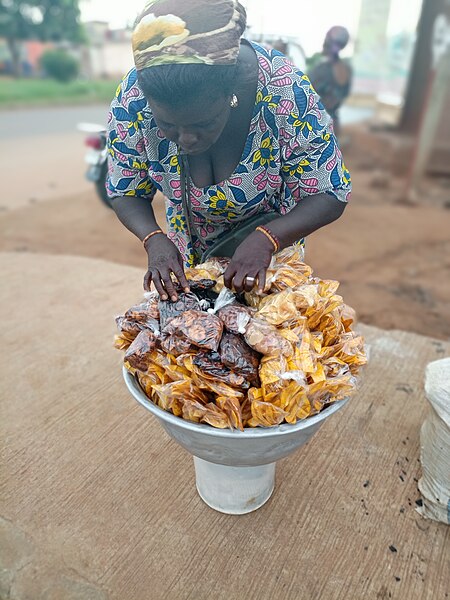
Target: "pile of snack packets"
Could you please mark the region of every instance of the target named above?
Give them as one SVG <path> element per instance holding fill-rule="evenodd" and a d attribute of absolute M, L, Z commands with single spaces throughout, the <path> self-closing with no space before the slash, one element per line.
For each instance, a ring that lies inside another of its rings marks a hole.
<path fill-rule="evenodd" d="M 349 396 L 355 389 L 358 372 L 367 361 L 362 337 L 351 331 L 356 315 L 337 293 L 339 282 L 313 277 L 311 268 L 303 262 L 303 249 L 293 245 L 275 255 L 267 272 L 266 288 L 262 294 L 255 291 L 237 296 L 225 287 L 223 278 L 229 259 L 215 258 L 185 272 L 191 287 L 190 293 L 178 292 L 178 302 L 161 301 L 156 291 L 145 294 L 145 301 L 116 318 L 119 334 L 115 339 L 115 347 L 125 351 L 125 367 L 136 376 L 146 395 L 159 407 L 189 421 L 208 424 L 218 428 L 271 427 L 285 422 L 293 424 L 319 412 L 331 403 Z"/>

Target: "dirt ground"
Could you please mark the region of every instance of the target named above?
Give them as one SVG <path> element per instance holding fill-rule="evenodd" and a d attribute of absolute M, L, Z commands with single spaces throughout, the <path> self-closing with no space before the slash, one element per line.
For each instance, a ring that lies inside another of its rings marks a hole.
<path fill-rule="evenodd" d="M 349 126 L 344 132 L 344 157 L 353 177 L 354 191 L 351 203 L 340 220 L 310 237 L 307 248 L 307 260 L 319 277 L 338 279 L 341 283 L 341 292 L 347 302 L 355 308 L 362 322 L 386 329 L 399 329 L 423 334 L 442 339 L 450 339 L 450 180 L 430 178 L 423 182 L 424 194 L 417 203 L 408 202 L 405 191 L 411 154 L 411 143 L 395 134 L 372 130 L 368 124 Z M 14 208 L 10 202 L 0 202 L 0 250 L 88 256 L 136 266 L 145 270 L 145 256 L 138 241 L 119 224 L 114 214 L 98 201 L 93 189 L 86 189 L 86 182 L 73 189 L 67 184 L 57 187 L 50 185 L 50 169 L 47 179 L 42 168 L 42 158 L 27 165 L 26 182 L 35 181 L 33 188 L 25 183 L 26 192 Z M 159 199 L 157 209 L 162 218 L 162 203 Z M 80 163 L 76 163 L 76 173 L 80 172 Z M 45 189 L 53 190 L 46 198 Z"/>

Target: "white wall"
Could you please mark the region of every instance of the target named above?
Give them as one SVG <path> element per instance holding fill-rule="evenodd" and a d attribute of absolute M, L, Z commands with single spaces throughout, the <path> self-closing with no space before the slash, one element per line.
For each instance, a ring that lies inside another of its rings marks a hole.
<path fill-rule="evenodd" d="M 102 46 L 90 46 L 89 51 L 91 68 L 90 77 L 97 78 L 103 77 L 120 79 L 124 75 L 134 66 L 130 40 L 123 42 L 107 42 Z"/>

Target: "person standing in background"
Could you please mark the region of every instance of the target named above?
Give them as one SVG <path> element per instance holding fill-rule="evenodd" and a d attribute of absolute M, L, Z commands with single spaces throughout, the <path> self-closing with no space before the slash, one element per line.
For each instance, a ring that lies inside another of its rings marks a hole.
<path fill-rule="evenodd" d="M 323 49 L 321 54 L 313 56 L 311 60 L 311 67 L 308 74 L 313 87 L 319 96 L 326 110 L 333 120 L 334 126 L 334 133 L 338 137 L 340 133 L 340 127 L 338 110 L 350 92 L 352 79 L 352 68 L 348 61 L 340 58 L 339 54 L 346 46 L 350 38 L 348 30 L 340 26 L 334 26 L 327 33 L 323 45 Z"/>

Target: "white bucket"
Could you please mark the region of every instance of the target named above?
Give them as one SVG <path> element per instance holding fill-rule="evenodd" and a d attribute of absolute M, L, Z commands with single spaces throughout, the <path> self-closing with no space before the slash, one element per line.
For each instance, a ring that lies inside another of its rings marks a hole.
<path fill-rule="evenodd" d="M 194 462 L 196 477 L 196 485 L 199 495 L 206 504 L 215 510 L 223 513 L 236 515 L 249 513 L 258 509 L 268 501 L 274 489 L 276 463 L 250 467 L 235 467 L 212 463 L 194 456 Z"/>
<path fill-rule="evenodd" d="M 347 399 L 336 402 L 319 413 L 293 425 L 286 423 L 275 427 L 261 428 L 248 428 L 243 431 L 216 429 L 208 425 L 190 422 L 161 409 L 147 398 L 136 379 L 124 367 L 123 372 L 127 387 L 136 400 L 157 418 L 169 436 L 189 452 L 194 458 L 197 491 L 206 504 L 219 512 L 237 515 L 252 512 L 265 504 L 274 490 L 276 462 L 289 455 L 308 442 L 326 419 L 346 405 Z"/>

